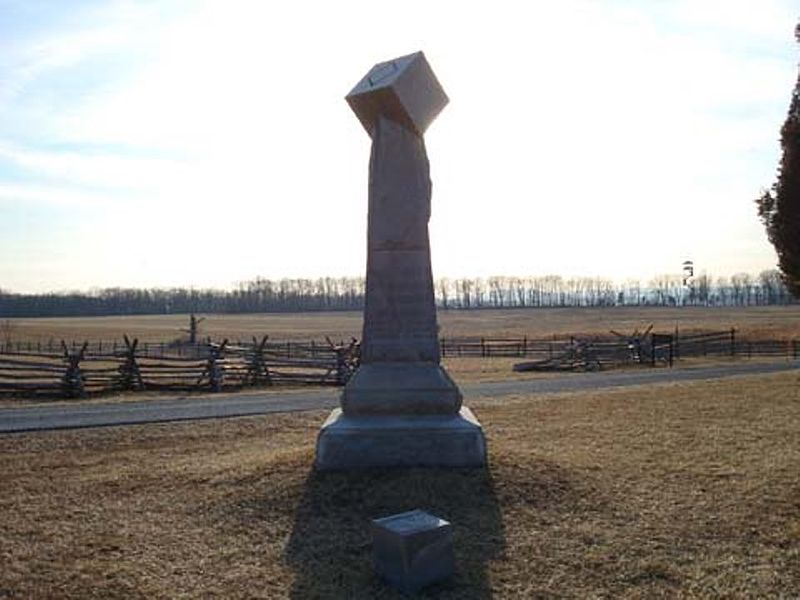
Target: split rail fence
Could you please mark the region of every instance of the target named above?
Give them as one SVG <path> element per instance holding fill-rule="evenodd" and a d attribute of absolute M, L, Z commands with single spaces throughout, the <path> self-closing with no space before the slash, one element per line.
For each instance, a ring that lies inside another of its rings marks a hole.
<path fill-rule="evenodd" d="M 307 385 L 344 385 L 358 364 L 358 346 L 354 341 L 347 345 L 316 345 L 293 344 L 288 355 L 284 344 L 269 344 L 266 337 L 248 344 L 209 343 L 198 346 L 189 353 L 154 352 L 139 346 L 138 340 L 125 337 L 115 350 L 99 351 L 87 342 L 80 345 L 61 342 L 58 350 L 27 349 L 27 345 L 0 344 L 0 395 L 80 397 L 90 393 L 115 391 L 168 390 L 200 390 L 217 391 L 262 385 L 284 384 Z"/>
<path fill-rule="evenodd" d="M 196 344 L 174 343 L 143 343 L 124 337 L 122 341 L 84 343 L 0 342 L 0 395 L 64 397 L 76 397 L 98 392 L 153 390 L 201 390 L 216 391 L 254 386 L 279 384 L 343 386 L 358 365 L 359 347 L 355 339 L 349 343 L 274 341 L 265 336 L 261 340 Z M 515 366 L 519 370 L 598 370 L 627 365 L 671 365 L 675 359 L 706 356 L 800 358 L 800 340 L 743 340 L 732 330 L 682 335 L 678 332 L 627 337 L 619 335 L 593 338 L 570 336 L 536 339 L 531 338 L 445 337 L 440 340 L 441 357 L 521 358 L 527 361 Z"/>
<path fill-rule="evenodd" d="M 800 358 L 800 340 L 749 340 L 738 338 L 735 328 L 730 330 L 684 334 L 673 333 L 648 335 L 640 338 L 631 337 L 627 338 L 604 336 L 556 336 L 547 339 L 519 338 L 441 338 L 440 343 L 442 357 L 513 357 L 543 359 L 554 358 L 576 347 L 582 346 L 593 352 L 601 363 L 612 365 L 633 362 L 637 363 L 658 362 L 668 362 L 670 350 L 674 359 L 707 356 L 773 357 Z"/>

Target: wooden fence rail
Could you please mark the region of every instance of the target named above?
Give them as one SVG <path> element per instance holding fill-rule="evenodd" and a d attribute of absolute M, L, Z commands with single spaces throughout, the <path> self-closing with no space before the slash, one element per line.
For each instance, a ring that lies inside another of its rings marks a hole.
<path fill-rule="evenodd" d="M 348 346 L 340 345 L 314 346 L 311 354 L 304 347 L 291 349 L 298 358 L 287 358 L 283 352 L 270 352 L 267 346 L 267 336 L 250 344 L 230 345 L 226 339 L 221 344 L 209 343 L 195 352 L 170 355 L 166 353 L 156 355 L 124 335 L 123 344 L 106 345 L 106 352 L 92 352 L 88 343 L 74 344 L 61 343 L 61 352 L 28 350 L 26 345 L 0 345 L 0 394 L 8 395 L 78 397 L 97 392 L 152 390 L 202 390 L 218 391 L 253 385 L 270 385 L 275 383 L 329 385 L 344 385 L 358 364 L 358 345 L 354 342 Z"/>
<path fill-rule="evenodd" d="M 224 340 L 220 343 L 207 342 L 193 346 L 171 343 L 141 343 L 124 335 L 122 341 L 74 342 L 66 343 L 0 342 L 0 394 L 75 397 L 97 392 L 153 390 L 210 390 L 234 389 L 247 386 L 281 384 L 343 385 L 358 365 L 359 346 L 355 339 L 337 344 L 328 339 L 324 342 L 271 341 L 267 336 L 249 342 Z M 604 369 L 627 364 L 672 364 L 674 359 L 701 356 L 773 357 L 800 358 L 800 340 L 747 340 L 737 336 L 735 330 L 694 333 L 690 335 L 654 334 L 635 340 L 607 336 L 587 337 L 565 336 L 548 338 L 444 337 L 439 341 L 442 357 L 520 357 L 537 368 Z"/>

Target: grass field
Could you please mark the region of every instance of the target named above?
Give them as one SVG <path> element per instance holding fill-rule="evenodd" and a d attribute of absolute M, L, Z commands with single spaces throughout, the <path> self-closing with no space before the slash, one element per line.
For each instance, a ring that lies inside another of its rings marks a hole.
<path fill-rule="evenodd" d="M 0 597 L 172 598 L 177 597 L 350 598 L 401 597 L 385 590 L 369 568 L 368 519 L 419 506 L 453 521 L 458 568 L 456 578 L 427 594 L 439 598 L 621 597 L 646 598 L 669 596 L 792 597 L 800 595 L 800 407 L 797 373 L 483 402 L 472 405 L 487 430 L 491 467 L 484 471 L 409 470 L 317 475 L 310 470 L 315 436 L 324 414 L 315 412 L 220 421 L 5 436 L 0 437 Z"/>
<path fill-rule="evenodd" d="M 800 337 L 800 305 L 781 307 L 711 308 L 688 307 L 684 308 L 630 307 L 564 309 L 523 309 L 438 312 L 442 336 L 522 337 L 542 338 L 554 335 L 607 334 L 611 328 L 625 334 L 654 322 L 656 332 L 671 333 L 676 326 L 686 333 L 692 330 L 727 330 L 735 326 L 740 334 L 754 338 L 792 339 Z M 158 316 L 19 319 L 10 319 L 10 332 L 0 331 L 0 335 L 8 335 L 15 340 L 31 341 L 66 340 L 105 340 L 120 339 L 124 333 L 143 341 L 162 342 L 185 336 L 180 330 L 188 326 L 188 315 Z M 201 325 L 201 334 L 216 339 L 224 338 L 248 340 L 253 336 L 268 334 L 275 340 L 321 340 L 327 335 L 338 341 L 361 336 L 361 312 L 313 313 L 228 315 L 209 315 Z"/>

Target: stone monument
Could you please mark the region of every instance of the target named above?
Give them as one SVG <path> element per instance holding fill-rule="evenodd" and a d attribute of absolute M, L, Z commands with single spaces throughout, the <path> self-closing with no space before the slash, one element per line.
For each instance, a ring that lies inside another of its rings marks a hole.
<path fill-rule="evenodd" d="M 476 467 L 485 465 L 486 451 L 482 428 L 468 408 L 463 407 L 460 390 L 441 366 L 428 233 L 431 193 L 430 169 L 422 134 L 449 101 L 421 51 L 375 65 L 345 98 L 372 139 L 369 173 L 369 192 L 366 293 L 360 366 L 346 386 L 341 399 L 341 409 L 335 409 L 321 429 L 317 442 L 316 467 L 320 469 L 402 466 Z"/>

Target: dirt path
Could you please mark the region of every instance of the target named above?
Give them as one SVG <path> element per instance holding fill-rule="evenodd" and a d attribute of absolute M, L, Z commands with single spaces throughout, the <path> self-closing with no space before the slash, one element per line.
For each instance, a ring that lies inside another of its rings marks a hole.
<path fill-rule="evenodd" d="M 184 397 L 117 403 L 87 403 L 44 405 L 21 408 L 0 408 L 0 433 L 9 433 L 44 430 L 126 425 L 187 420 L 211 419 L 330 408 L 338 406 L 339 391 L 333 389 L 285 394 L 223 394 L 201 397 Z M 770 373 L 800 369 L 800 361 L 769 363 L 738 363 L 705 367 L 613 372 L 565 374 L 555 378 L 474 383 L 461 386 L 466 401 L 499 397 L 517 394 L 539 394 L 589 390 L 601 388 L 642 385 Z"/>

